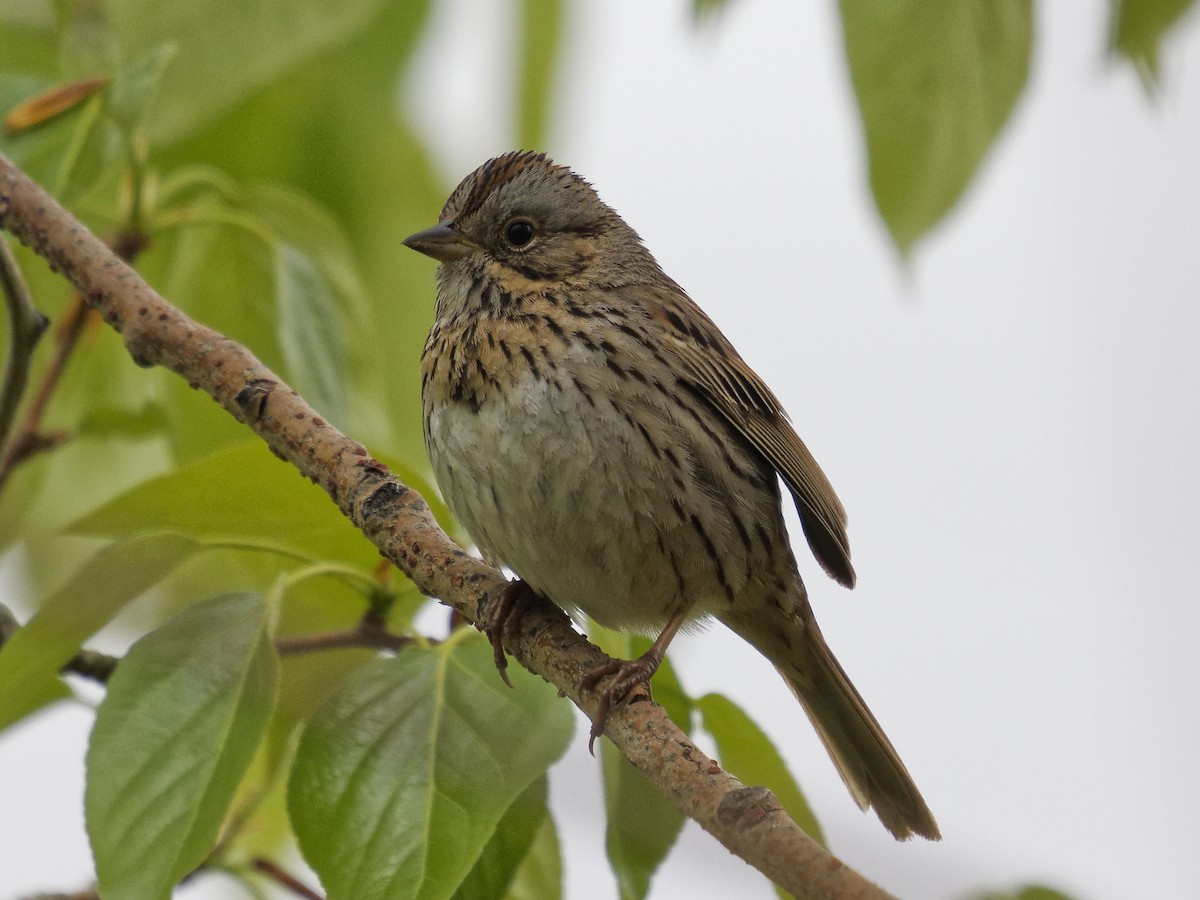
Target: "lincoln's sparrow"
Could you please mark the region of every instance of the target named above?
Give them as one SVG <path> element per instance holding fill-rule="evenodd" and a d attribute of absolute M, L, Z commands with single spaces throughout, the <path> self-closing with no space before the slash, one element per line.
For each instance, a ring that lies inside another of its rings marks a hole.
<path fill-rule="evenodd" d="M 439 261 L 436 321 L 423 350 L 422 381 L 425 441 L 447 503 L 487 556 L 504 563 L 533 591 L 611 627 L 659 634 L 648 653 L 589 674 L 584 687 L 600 688 L 599 730 L 609 707 L 653 674 L 678 629 L 713 615 L 758 649 L 776 666 L 800 701 L 860 808 L 872 806 L 894 836 L 939 838 L 937 825 L 897 754 L 823 639 L 796 567 L 781 515 L 780 475 L 795 499 L 808 544 L 825 571 L 843 586 L 854 586 L 843 507 L 773 394 L 710 320 L 660 268 L 635 232 L 578 175 L 537 153 L 519 152 L 492 159 L 462 181 L 446 203 L 438 224 L 403 243 Z M 505 614 L 490 623 L 499 658 Z"/>

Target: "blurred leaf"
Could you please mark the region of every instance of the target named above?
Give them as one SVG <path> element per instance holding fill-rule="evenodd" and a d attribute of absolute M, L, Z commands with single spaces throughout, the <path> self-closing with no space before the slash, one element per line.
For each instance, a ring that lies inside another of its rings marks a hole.
<path fill-rule="evenodd" d="M 574 721 L 570 709 L 545 682 L 521 669 L 511 672 L 517 689 L 507 689 L 495 673 L 490 646 L 483 638 L 465 630 L 437 647 L 407 649 L 392 659 L 382 659 L 361 669 L 315 714 L 301 738 L 289 788 L 289 810 L 301 850 L 331 896 L 360 900 L 449 897 L 466 877 L 511 803 L 566 750 Z"/>
<path fill-rule="evenodd" d="M 192 314 L 252 347 L 325 417 L 343 428 L 348 428 L 347 382 L 354 368 L 346 336 L 347 324 L 356 335 L 369 331 L 372 323 L 353 251 L 343 230 L 321 206 L 292 190 L 274 186 L 243 186 L 208 166 L 189 166 L 165 180 L 151 219 L 151 230 L 173 232 L 172 239 L 154 263 L 169 268 L 169 289 Z M 222 255 L 221 246 L 228 246 L 252 273 L 250 278 L 210 265 L 213 254 Z M 274 299 L 274 305 L 261 303 L 266 289 Z"/>
<path fill-rule="evenodd" d="M 525 857 L 520 863 L 503 900 L 562 900 L 562 860 L 557 831 L 553 817 L 548 814 L 542 818 L 541 825 Z"/>
<path fill-rule="evenodd" d="M 139 411 L 99 404 L 85 414 L 85 418 L 79 424 L 76 434 L 102 437 L 121 436 L 135 438 L 143 438 L 157 435 L 166 429 L 170 420 L 166 411 L 161 403 L 148 402 Z"/>
<path fill-rule="evenodd" d="M 191 0 L 185 3 L 163 3 L 152 0 L 116 0 L 109 8 L 112 32 L 125 57 L 137 57 L 172 40 L 179 42 L 179 58 L 167 73 L 150 123 L 154 140 L 170 140 L 199 127 L 310 56 L 340 42 L 364 26 L 381 7 L 383 0 L 345 0 L 334 5 L 318 0 L 248 0 L 233 4 L 219 0 Z"/>
<path fill-rule="evenodd" d="M 365 329 L 370 326 L 369 309 L 354 248 L 343 226 L 320 204 L 311 198 L 296 191 L 273 185 L 254 183 L 236 192 L 238 202 L 266 223 L 278 239 L 302 249 L 313 261 L 337 298 L 339 306 L 352 315 L 352 324 Z"/>
<path fill-rule="evenodd" d="M 648 894 L 652 877 L 676 841 L 685 821 L 684 817 L 658 788 L 607 740 L 600 742 L 607 822 L 605 849 L 623 900 L 644 898 Z"/>
<path fill-rule="evenodd" d="M 342 343 L 342 334 L 335 298 L 311 259 L 298 249 L 286 243 L 279 243 L 275 249 L 275 281 L 278 339 L 292 379 L 292 386 L 314 406 L 320 414 L 336 424 L 345 425 L 346 394 L 342 380 L 346 367 Z"/>
<path fill-rule="evenodd" d="M 840 4 L 847 58 L 865 132 L 872 189 L 877 206 L 901 254 L 907 256 L 915 242 L 942 219 L 961 196 L 1011 112 L 1024 87 L 1029 67 L 1033 26 L 1030 0 L 997 0 L 987 3 L 963 3 L 949 0 L 844 0 Z"/>
<path fill-rule="evenodd" d="M 94 95 L 70 114 L 64 114 L 63 119 L 75 122 L 75 127 L 67 134 L 68 140 L 60 149 L 57 170 L 48 187 L 49 192 L 63 202 L 69 204 L 74 203 L 100 180 L 110 166 L 122 159 L 123 145 L 109 122 L 102 118 L 103 99 Z"/>
<path fill-rule="evenodd" d="M 370 308 L 361 330 L 354 316 L 344 319 L 350 353 L 347 386 L 351 410 L 348 429 L 374 452 L 402 460 L 415 469 L 428 473 L 421 432 L 419 357 L 433 314 L 434 268 L 428 260 L 401 247 L 401 239 L 433 222 L 449 190 L 434 171 L 427 150 L 397 99 L 407 92 L 405 81 L 415 69 L 408 62 L 430 19 L 431 0 L 383 4 L 379 14 L 351 38 L 308 59 L 178 145 L 154 148 L 153 163 L 166 172 L 199 163 L 215 167 L 244 184 L 283 184 L 320 205 L 346 235 Z M 267 365 L 278 366 L 281 354 L 264 354 L 259 348 L 274 349 L 274 336 L 228 329 L 216 321 L 225 315 L 218 301 L 243 291 L 234 274 L 198 272 L 211 286 L 200 306 L 205 322 L 251 345 Z M 219 248 L 212 254 L 196 252 L 195 266 L 226 270 Z M 161 283 L 175 279 L 174 267 L 160 261 Z M 291 242 L 316 255 L 307 243 L 285 234 Z M 254 303 L 271 294 L 269 283 Z M 179 287 L 191 291 L 185 275 Z"/>
<path fill-rule="evenodd" d="M 565 14 L 562 0 L 523 0 L 521 7 L 520 41 L 517 58 L 520 62 L 517 120 L 518 124 L 517 139 L 519 146 L 532 149 L 543 148 L 546 142 L 554 89 L 557 83 L 556 68 L 563 40 Z"/>
<path fill-rule="evenodd" d="M 724 696 L 710 693 L 696 701 L 704 728 L 715 740 L 721 765 L 747 785 L 764 786 L 773 792 L 786 812 L 814 840 L 825 846 L 825 838 L 819 824 L 799 787 L 790 774 L 782 757 L 768 737 L 740 707 Z"/>
<path fill-rule="evenodd" d="M 717 14 L 723 12 L 730 4 L 730 0 L 693 0 L 692 5 L 693 20 L 698 24 L 704 24 L 713 20 Z"/>
<path fill-rule="evenodd" d="M 101 892 L 107 900 L 167 898 L 176 883 L 204 860 L 211 848 L 236 789 L 258 747 L 275 703 L 279 664 L 270 640 L 268 607 L 259 595 L 230 595 L 196 605 L 135 643 L 116 669 L 98 712 L 87 755 L 86 819 Z"/>
<path fill-rule="evenodd" d="M 1071 900 L 1070 896 L 1051 888 L 1043 886 L 1032 885 L 1023 887 L 1013 892 L 986 892 L 975 895 L 974 900 Z"/>
<path fill-rule="evenodd" d="M 653 875 L 670 850 L 683 827 L 684 817 L 661 791 L 607 740 L 600 739 L 601 757 L 607 819 L 606 851 L 623 899 L 646 897 Z M 692 703 L 683 690 L 669 661 L 665 659 L 652 681 L 654 700 L 662 705 L 677 725 L 690 735 Z M 632 637 L 591 623 L 588 628 L 589 638 L 609 655 L 621 659 L 635 659 L 647 650 L 651 642 L 643 637 Z"/>
<path fill-rule="evenodd" d="M 506 811 L 470 872 L 454 893 L 455 900 L 474 900 L 478 898 L 500 898 L 505 896 L 517 870 L 526 858 L 543 822 L 547 818 L 548 780 L 544 774 L 537 778 L 516 798 Z"/>
<path fill-rule="evenodd" d="M 76 534 L 117 536 L 138 528 L 177 531 L 209 540 L 273 545 L 299 553 L 313 560 L 342 561 L 368 569 L 378 559 L 378 551 L 342 516 L 323 491 L 301 479 L 294 468 L 274 457 L 263 443 L 254 441 L 229 449 L 140 484 L 74 523 L 69 530 Z"/>
<path fill-rule="evenodd" d="M 54 12 L 48 4 L 0 3 L 0 59 L 7 71 L 33 73 L 49 78 L 58 72 L 57 41 Z"/>
<path fill-rule="evenodd" d="M 1194 5 L 1194 0 L 1112 0 L 1112 25 L 1110 41 L 1110 50 L 1127 58 L 1137 71 L 1147 89 L 1154 88 L 1159 75 L 1159 49 L 1164 37 Z"/>
<path fill-rule="evenodd" d="M 168 42 L 151 49 L 140 57 L 120 68 L 107 95 L 108 112 L 128 138 L 139 130 L 154 102 L 166 72 L 177 52 L 176 44 Z"/>
<path fill-rule="evenodd" d="M 39 604 L 39 611 L 0 650 L 0 731 L 42 705 L 58 679 L 59 671 L 91 636 L 110 621 L 124 605 L 149 589 L 199 548 L 191 539 L 175 534 L 156 533 L 133 536 L 116 542 L 99 551 L 64 584 Z"/>

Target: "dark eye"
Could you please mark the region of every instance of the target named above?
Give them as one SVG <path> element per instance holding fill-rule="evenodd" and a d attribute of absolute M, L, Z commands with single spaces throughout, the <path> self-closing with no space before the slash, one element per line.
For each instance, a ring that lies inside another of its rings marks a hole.
<path fill-rule="evenodd" d="M 521 247 L 526 245 L 533 239 L 535 231 L 533 224 L 525 220 L 515 220 L 508 225 L 505 232 L 506 237 L 510 244 L 516 247 Z"/>

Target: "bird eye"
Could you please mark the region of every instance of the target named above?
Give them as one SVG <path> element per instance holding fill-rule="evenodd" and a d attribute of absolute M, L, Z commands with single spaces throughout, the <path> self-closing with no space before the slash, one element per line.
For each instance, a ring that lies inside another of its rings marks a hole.
<path fill-rule="evenodd" d="M 521 247 L 526 245 L 533 239 L 535 231 L 533 224 L 525 220 L 515 220 L 508 225 L 505 232 L 507 240 L 515 247 Z"/>

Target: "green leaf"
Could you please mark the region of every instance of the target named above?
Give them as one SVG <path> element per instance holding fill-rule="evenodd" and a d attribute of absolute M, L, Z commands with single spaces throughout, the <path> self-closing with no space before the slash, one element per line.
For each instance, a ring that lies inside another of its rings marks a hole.
<path fill-rule="evenodd" d="M 1022 92 L 1028 74 L 1033 28 L 1030 0 L 997 0 L 985 3 L 963 3 L 952 0 L 841 0 L 840 7 L 849 69 L 864 124 L 872 189 L 877 207 L 902 255 L 952 208 L 967 187 Z"/>
<path fill-rule="evenodd" d="M 601 758 L 607 819 L 606 852 L 623 898 L 645 898 L 653 875 L 672 847 L 684 825 L 685 818 L 655 784 L 637 769 L 608 741 L 601 741 Z M 675 723 L 687 733 L 691 732 L 692 702 L 683 690 L 669 661 L 665 659 L 652 680 L 653 699 L 664 707 Z M 589 638 L 614 658 L 633 659 L 645 652 L 651 643 L 647 638 L 626 635 L 589 623 Z"/>
<path fill-rule="evenodd" d="M 298 248 L 281 242 L 275 249 L 275 280 L 278 339 L 294 388 L 312 404 L 323 416 L 336 423 L 345 425 L 346 395 L 344 383 L 346 364 L 337 302 L 327 283 L 311 259 Z"/>
<path fill-rule="evenodd" d="M 1194 4 L 1194 0 L 1112 0 L 1112 25 L 1109 50 L 1125 57 L 1135 67 L 1147 89 L 1154 88 L 1159 75 L 1159 48 L 1165 35 Z"/>
<path fill-rule="evenodd" d="M 601 742 L 601 758 L 607 819 L 605 849 L 623 900 L 644 898 L 648 893 L 652 877 L 676 841 L 685 821 L 684 817 L 653 783 L 630 763 L 610 742 Z"/>
<path fill-rule="evenodd" d="M 318 0 L 251 0 L 231 4 L 222 0 L 191 0 L 185 3 L 162 3 L 155 0 L 124 0 L 110 5 L 111 30 L 125 56 L 139 56 L 170 41 L 179 41 L 179 57 L 167 72 L 150 123 L 156 139 L 169 139 L 193 130 L 314 54 L 343 40 L 370 21 L 382 6 L 382 0 L 345 0 L 334 5 Z M 286 39 L 280 31 L 286 24 Z"/>
<path fill-rule="evenodd" d="M 58 674 L 88 638 L 110 621 L 125 604 L 147 591 L 198 549 L 196 543 L 180 535 L 159 533 L 135 536 L 116 542 L 99 551 L 62 585 L 41 601 L 39 611 L 0 650 L 0 731 L 43 705 L 51 692 L 57 691 Z"/>
<path fill-rule="evenodd" d="M 213 454 L 199 461 L 140 484 L 74 523 L 69 530 L 76 534 L 115 536 L 137 529 L 173 530 L 214 541 L 271 543 L 314 559 L 337 560 L 370 568 L 378 559 L 378 551 L 343 517 L 322 490 L 299 479 L 293 467 L 275 458 L 265 446 L 257 440 Z"/>
<path fill-rule="evenodd" d="M 519 867 L 525 859 L 547 816 L 548 778 L 544 775 L 535 779 L 510 806 L 500 821 L 469 874 L 454 893 L 455 900 L 474 900 L 478 898 L 499 898 L 505 896 Z"/>
<path fill-rule="evenodd" d="M 717 694 L 708 694 L 696 701 L 704 729 L 714 738 L 721 765 L 746 784 L 763 786 L 772 791 L 790 816 L 812 838 L 824 846 L 825 840 L 822 830 L 799 787 L 791 776 L 782 757 L 768 737 L 740 707 L 724 696 Z"/>
<path fill-rule="evenodd" d="M 517 57 L 520 61 L 518 96 L 518 144 L 522 147 L 534 149 L 545 146 L 556 78 L 556 67 L 563 41 L 565 17 L 562 0 L 524 0 L 521 9 L 520 44 Z"/>
<path fill-rule="evenodd" d="M 209 853 L 239 782 L 253 758 L 272 714 L 278 682 L 278 659 L 271 644 L 268 607 L 259 595 L 230 595 L 197 604 L 138 641 L 118 665 L 96 717 L 87 756 L 86 819 L 101 892 L 106 900 L 166 898 L 181 878 L 201 863 Z"/>
<path fill-rule="evenodd" d="M 511 803 L 565 751 L 573 726 L 572 711 L 545 682 L 521 669 L 510 670 L 517 689 L 507 689 L 496 674 L 489 644 L 479 636 L 464 630 L 441 645 L 426 649 L 408 648 L 393 659 L 378 660 L 355 673 L 316 714 L 302 735 L 289 787 L 289 809 L 300 848 L 332 897 L 359 900 L 450 897 L 468 874 Z"/>
<path fill-rule="evenodd" d="M 557 831 L 553 817 L 546 814 L 525 857 L 520 864 L 505 895 L 505 900 L 562 900 L 562 860 Z"/>

